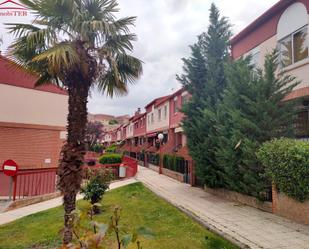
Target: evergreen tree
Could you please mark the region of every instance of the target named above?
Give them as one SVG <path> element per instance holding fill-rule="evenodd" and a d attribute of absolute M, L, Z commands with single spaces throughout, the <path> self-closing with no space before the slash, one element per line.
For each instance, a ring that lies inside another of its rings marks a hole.
<path fill-rule="evenodd" d="M 217 160 L 224 170 L 223 176 L 225 188 L 251 195 L 263 199 L 265 198 L 265 193 L 270 184 L 264 176 L 264 169 L 257 159 L 255 153 L 262 143 L 273 138 L 293 135 L 293 123 L 295 111 L 295 103 L 291 102 L 282 102 L 285 96 L 291 92 L 294 87 L 298 84 L 293 77 L 286 75 L 276 76 L 277 66 L 277 56 L 275 52 L 266 56 L 263 70 L 255 70 L 250 64 L 250 58 L 241 59 L 228 65 L 226 69 L 226 75 L 228 84 L 223 96 L 222 101 L 218 108 L 217 118 L 218 118 L 216 127 L 218 132 L 216 154 Z"/>
<path fill-rule="evenodd" d="M 186 117 L 183 123 L 184 130 L 188 140 L 188 146 L 192 157 L 195 162 L 197 176 L 210 187 L 218 187 L 223 185 L 222 177 L 219 171 L 215 156 L 216 139 L 215 141 L 216 134 L 215 125 L 217 104 L 226 85 L 226 81 L 224 71 L 224 64 L 228 61 L 229 55 L 229 48 L 228 44 L 231 36 L 230 25 L 226 17 L 220 17 L 219 11 L 213 3 L 210 10 L 210 24 L 207 31 L 198 36 L 198 41 L 195 45 L 191 46 L 191 57 L 188 59 L 183 59 L 184 65 L 184 74 L 178 77 L 179 80 L 192 96 L 191 100 L 188 103 L 183 109 Z"/>

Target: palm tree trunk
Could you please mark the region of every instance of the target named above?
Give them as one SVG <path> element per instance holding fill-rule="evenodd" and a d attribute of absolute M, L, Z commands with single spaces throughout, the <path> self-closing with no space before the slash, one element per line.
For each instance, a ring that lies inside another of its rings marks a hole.
<path fill-rule="evenodd" d="M 67 129 L 68 134 L 66 143 L 62 149 L 58 172 L 59 179 L 58 186 L 63 195 L 63 201 L 65 213 L 64 216 L 64 228 L 63 243 L 68 244 L 72 241 L 73 235 L 73 218 L 72 213 L 75 209 L 76 196 L 80 188 L 82 180 L 82 169 L 85 152 L 85 133 L 87 121 L 87 101 L 90 84 L 82 81 L 77 72 L 77 74 L 71 76 L 67 86 L 68 86 L 69 102 L 68 124 Z"/>

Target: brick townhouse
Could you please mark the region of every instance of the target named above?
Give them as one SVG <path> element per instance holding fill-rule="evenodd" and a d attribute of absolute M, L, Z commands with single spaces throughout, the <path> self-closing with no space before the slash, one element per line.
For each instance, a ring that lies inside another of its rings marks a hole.
<path fill-rule="evenodd" d="M 181 112 L 181 108 L 184 102 L 188 100 L 189 96 L 187 92 L 183 89 L 181 89 L 172 94 L 157 98 L 153 100 L 145 106 L 146 112 L 142 113 L 140 107 L 130 119 L 128 123 L 120 127 L 109 132 L 105 136 L 105 140 L 108 144 L 115 143 L 121 144 L 120 150 L 129 154 L 147 165 L 151 165 L 153 169 L 159 170 L 157 165 L 155 166 L 148 162 L 149 157 L 160 154 L 176 155 L 184 158 L 187 177 L 179 180 L 194 184 L 194 172 L 192 159 L 189 155 L 186 143 L 186 137 L 181 126 L 181 122 L 183 118 L 183 113 Z M 158 134 L 162 133 L 164 137 L 161 146 L 158 142 Z M 116 131 L 117 136 L 113 135 Z"/>
<path fill-rule="evenodd" d="M 297 137 L 309 139 L 309 65 L 308 48 L 309 44 L 308 40 L 309 6 L 309 0 L 281 0 L 238 34 L 231 40 L 232 52 L 233 59 L 239 59 L 241 56 L 252 55 L 252 61 L 256 66 L 261 67 L 263 63 L 266 53 L 271 52 L 273 49 L 278 48 L 280 67 L 279 72 L 296 76 L 302 82 L 295 89 L 285 100 L 299 99 L 300 103 L 298 113 L 298 119 L 296 124 L 297 130 Z"/>
<path fill-rule="evenodd" d="M 7 159 L 12 159 L 16 161 L 21 168 L 34 168 L 57 167 L 61 147 L 66 137 L 66 121 L 68 109 L 68 96 L 65 90 L 59 88 L 54 85 L 46 85 L 34 88 L 37 78 L 18 67 L 11 61 L 0 55 L 0 165 Z"/>

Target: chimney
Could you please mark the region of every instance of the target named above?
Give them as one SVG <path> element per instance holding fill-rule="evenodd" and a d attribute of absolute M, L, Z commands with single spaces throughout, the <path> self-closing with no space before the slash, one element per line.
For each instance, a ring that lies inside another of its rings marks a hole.
<path fill-rule="evenodd" d="M 136 112 L 135 111 L 135 115 L 139 115 L 141 112 L 141 108 L 138 108 Z"/>

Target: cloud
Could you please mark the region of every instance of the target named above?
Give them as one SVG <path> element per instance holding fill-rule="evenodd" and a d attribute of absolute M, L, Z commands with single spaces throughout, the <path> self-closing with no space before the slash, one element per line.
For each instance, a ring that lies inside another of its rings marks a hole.
<path fill-rule="evenodd" d="M 134 43 L 134 55 L 144 61 L 144 73 L 135 85 L 129 86 L 129 94 L 124 97 L 110 99 L 102 95 L 96 91 L 92 92 L 88 107 L 89 111 L 93 113 L 101 113 L 117 115 L 126 114 L 133 114 L 138 107 L 143 107 L 154 98 L 169 94 L 181 87 L 175 78 L 175 74 L 180 74 L 182 70 L 182 63 L 181 58 L 190 56 L 190 50 L 188 46 L 196 42 L 196 36 L 207 29 L 208 23 L 209 9 L 212 1 L 201 0 L 119 0 L 120 12 L 116 15 L 120 17 L 127 16 L 137 16 L 136 26 L 132 27 L 132 31 L 136 33 L 138 37 L 138 41 Z M 237 7 L 235 7 L 235 1 L 227 0 L 214 0 L 213 2 L 217 5 L 223 15 L 227 16 L 234 25 L 233 30 L 234 34 L 238 32 L 274 4 L 277 0 L 260 1 L 258 0 L 237 0 Z M 1 18 L 0 29 L 0 34 L 3 34 L 5 46 L 12 42 L 12 36 L 8 35 L 3 26 L 4 20 Z M 22 20 L 15 19 L 18 23 Z M 9 22 L 13 20 L 5 20 L 5 22 Z"/>

